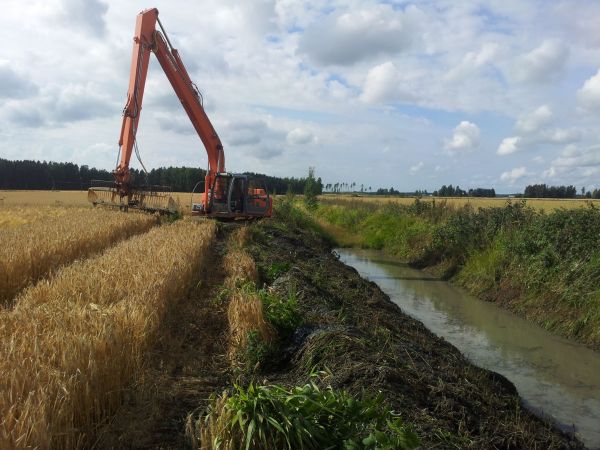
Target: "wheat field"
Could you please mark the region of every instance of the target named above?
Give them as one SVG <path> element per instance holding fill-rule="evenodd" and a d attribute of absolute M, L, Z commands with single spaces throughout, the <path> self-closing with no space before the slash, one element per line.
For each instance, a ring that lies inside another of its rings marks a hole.
<path fill-rule="evenodd" d="M 20 226 L 26 224 L 41 220 L 46 220 L 51 219 L 69 214 L 75 208 L 71 207 L 31 206 L 16 205 L 0 206 L 0 228 L 15 228 Z"/>
<path fill-rule="evenodd" d="M 518 202 L 524 199 L 528 206 L 547 211 L 560 208 L 565 208 L 569 209 L 574 208 L 585 207 L 592 204 L 600 207 L 600 199 L 527 199 L 500 197 L 494 198 L 472 197 L 418 197 L 422 201 L 426 201 L 445 202 L 450 205 L 461 207 L 468 204 L 475 208 L 484 207 L 500 207 L 505 206 L 507 202 Z M 405 197 L 362 195 L 326 194 L 320 197 L 325 201 L 346 200 L 370 202 L 380 204 L 390 202 L 394 202 L 407 205 L 413 203 L 417 197 Z"/>
<path fill-rule="evenodd" d="M 215 238 L 215 224 L 178 221 L 124 241 L 101 254 L 66 266 L 49 279 L 41 281 L 25 290 L 16 300 L 14 309 L 0 311 L 0 448 L 76 448 L 90 445 L 96 429 L 121 403 L 125 390 L 139 376 L 146 352 L 157 338 L 156 331 L 166 310 L 185 295 L 207 263 L 208 255 Z"/>
<path fill-rule="evenodd" d="M 49 206 L 58 208 L 68 206 L 90 207 L 90 203 L 87 200 L 87 191 L 52 191 L 16 190 L 4 190 L 0 192 L 0 217 L 4 208 L 13 207 L 32 207 Z M 181 207 L 182 213 L 191 210 L 192 194 L 185 192 L 174 192 L 170 194 Z M 194 202 L 200 202 L 200 194 L 196 193 L 193 197 Z"/>
<path fill-rule="evenodd" d="M 117 211 L 87 208 L 17 207 L 0 209 L 0 305 L 9 303 L 17 293 L 31 283 L 49 274 L 63 265 L 97 252 L 119 241 L 139 233 L 146 232 L 157 223 L 157 218 L 146 214 L 124 214 Z"/>
<path fill-rule="evenodd" d="M 58 207 L 65 206 L 79 206 L 90 205 L 87 201 L 87 191 L 0 191 L 0 218 L 1 216 L 2 206 L 54 206 Z M 570 208 L 583 207 L 591 203 L 600 206 L 600 199 L 525 199 L 529 206 L 548 211 L 558 208 Z M 420 197 L 424 201 L 444 201 L 457 206 L 468 204 L 477 207 L 504 206 L 507 201 L 520 201 L 521 199 L 503 197 L 499 198 L 453 197 L 446 198 Z M 325 194 L 320 197 L 326 199 L 349 199 L 372 202 L 397 202 L 403 204 L 413 203 L 416 197 L 402 197 L 366 195 L 336 194 Z M 181 211 L 185 214 L 190 210 L 192 198 L 190 193 L 182 192 L 172 192 L 172 197 L 180 205 Z M 200 196 L 196 193 L 192 201 L 196 202 L 200 201 Z M 0 219 L 0 226 L 2 226 L 2 219 Z"/>

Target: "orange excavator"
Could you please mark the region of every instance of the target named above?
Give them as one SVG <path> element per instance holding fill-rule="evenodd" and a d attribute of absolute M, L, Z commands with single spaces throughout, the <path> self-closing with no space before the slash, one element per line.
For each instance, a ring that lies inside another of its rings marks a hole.
<path fill-rule="evenodd" d="M 203 107 L 203 96 L 191 80 L 178 52 L 172 45 L 158 16 L 158 9 L 152 8 L 141 12 L 137 17 L 127 100 L 123 113 L 123 118 L 119 142 L 119 162 L 113 173 L 115 181 L 107 185 L 90 187 L 87 199 L 95 205 L 115 206 L 125 210 L 132 208 L 168 214 L 177 212 L 177 204 L 164 188 L 152 186 L 135 187 L 129 167 L 131 157 L 134 150 L 141 164 L 136 138 L 150 56 L 154 53 L 200 138 L 208 155 L 208 168 L 204 181 L 204 191 L 200 193 L 200 202 L 191 202 L 191 214 L 226 219 L 247 219 L 270 216 L 272 211 L 272 200 L 263 184 L 248 175 L 228 173 L 225 169 L 225 156 L 222 143 Z M 196 189 L 203 182 L 199 181 L 192 193 L 192 199 Z M 155 29 L 158 23 L 160 30 Z"/>

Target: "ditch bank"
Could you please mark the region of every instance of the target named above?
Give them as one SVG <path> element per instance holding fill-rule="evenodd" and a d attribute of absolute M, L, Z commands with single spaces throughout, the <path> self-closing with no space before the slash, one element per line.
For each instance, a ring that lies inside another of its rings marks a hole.
<path fill-rule="evenodd" d="M 495 303 L 554 333 L 581 343 L 595 350 L 600 349 L 600 234 L 593 231 L 600 227 L 600 210 L 592 204 L 576 209 L 558 209 L 546 212 L 529 207 L 525 201 L 509 202 L 503 207 L 456 207 L 443 200 L 423 201 L 417 199 L 409 205 L 392 202 L 383 204 L 374 199 L 323 200 L 314 211 L 308 212 L 297 202 L 283 201 L 280 206 L 299 220 L 332 237 L 340 247 L 359 247 L 381 250 L 433 275 L 459 285 L 478 298 Z"/>
<path fill-rule="evenodd" d="M 261 282 L 270 293 L 295 300 L 301 321 L 289 336 L 274 343 L 265 357 L 258 361 L 249 373 L 238 374 L 238 384 L 260 379 L 262 385 L 301 386 L 316 379 L 313 374 L 318 373 L 317 384 L 347 391 L 356 397 L 381 393 L 381 397 L 419 437 L 422 448 L 584 448 L 581 443 L 535 416 L 524 408 L 514 386 L 503 376 L 474 366 L 452 345 L 430 332 L 418 321 L 406 315 L 373 283 L 365 280 L 353 269 L 343 264 L 333 255 L 327 242 L 315 232 L 274 220 L 253 225 L 247 250 L 256 262 Z"/>

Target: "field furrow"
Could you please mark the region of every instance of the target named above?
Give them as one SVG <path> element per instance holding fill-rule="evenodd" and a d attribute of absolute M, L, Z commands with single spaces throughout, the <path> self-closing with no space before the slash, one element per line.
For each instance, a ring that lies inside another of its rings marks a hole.
<path fill-rule="evenodd" d="M 39 211 L 27 208 L 5 212 L 0 216 L 6 226 L 0 226 L 0 305 L 7 305 L 23 289 L 29 284 L 46 276 L 60 267 L 77 259 L 83 258 L 102 250 L 118 241 L 148 230 L 157 223 L 156 217 L 143 214 L 124 214 L 114 211 L 100 209 L 78 208 L 59 210 L 42 217 Z"/>
<path fill-rule="evenodd" d="M 99 255 L 64 267 L 50 279 L 41 281 L 25 290 L 16 300 L 15 309 L 2 311 L 0 317 L 0 448 L 72 448 L 89 445 L 98 426 L 114 412 L 123 399 L 124 392 L 140 375 L 145 352 L 158 339 L 156 331 L 169 305 L 183 297 L 209 263 L 209 249 L 215 241 L 215 225 L 211 223 L 200 224 L 189 221 L 178 221 L 125 241 Z"/>

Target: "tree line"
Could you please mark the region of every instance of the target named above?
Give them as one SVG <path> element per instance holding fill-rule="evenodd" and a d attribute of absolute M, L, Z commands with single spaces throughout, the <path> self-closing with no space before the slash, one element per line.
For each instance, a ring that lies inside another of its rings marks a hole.
<path fill-rule="evenodd" d="M 577 195 L 577 191 L 576 187 L 572 185 L 566 186 L 548 186 L 545 184 L 526 185 L 523 196 L 527 198 L 575 198 Z"/>
<path fill-rule="evenodd" d="M 110 171 L 69 163 L 23 160 L 13 161 L 0 158 L 0 189 L 45 190 L 83 190 L 89 188 L 93 180 L 113 181 L 113 176 Z M 134 184 L 142 186 L 169 186 L 174 192 L 191 192 L 199 181 L 203 182 L 206 173 L 205 169 L 190 167 L 162 167 L 150 170 L 148 174 L 136 169 L 131 169 Z M 264 182 L 270 193 L 277 194 L 291 193 L 298 194 L 304 193 L 308 177 L 278 177 L 247 172 L 250 175 Z M 321 194 L 323 190 L 334 192 L 352 191 L 380 195 L 402 195 L 399 191 L 393 188 L 382 188 L 372 191 L 371 186 L 359 185 L 355 182 L 347 182 L 329 183 L 324 186 L 320 178 L 314 178 L 314 168 L 313 177 L 317 194 Z M 523 194 L 516 195 L 531 198 L 574 198 L 578 196 L 576 187 L 572 185 L 566 186 L 549 186 L 545 184 L 535 184 L 526 186 Z M 433 196 L 446 197 L 496 197 L 494 188 L 479 188 L 464 190 L 458 186 L 445 185 L 433 192 Z M 581 187 L 581 197 L 592 198 L 600 198 L 600 190 L 587 191 Z M 426 191 L 415 191 L 415 195 L 428 195 Z M 204 190 L 202 183 L 196 190 Z"/>
<path fill-rule="evenodd" d="M 84 190 L 89 188 L 93 181 L 113 181 L 114 177 L 110 171 L 69 163 L 24 160 L 20 161 L 13 161 L 0 158 L 0 189 L 41 190 Z M 203 181 L 206 173 L 205 169 L 189 167 L 163 167 L 150 170 L 148 174 L 136 169 L 131 169 L 133 183 L 140 186 L 169 186 L 174 192 L 191 192 L 199 181 L 203 183 L 195 191 L 204 191 Z M 296 194 L 303 194 L 307 178 L 283 177 L 276 177 L 262 174 L 246 173 L 265 183 L 267 188 L 271 194 L 282 194 L 289 192 Z M 320 177 L 315 180 L 317 194 L 322 193 L 323 187 Z"/>
<path fill-rule="evenodd" d="M 465 196 L 474 197 L 496 197 L 496 191 L 492 188 L 471 188 L 466 191 L 462 189 L 458 185 L 455 187 L 452 185 L 443 185 L 441 188 L 433 193 L 434 196 L 445 197 L 461 197 Z"/>

